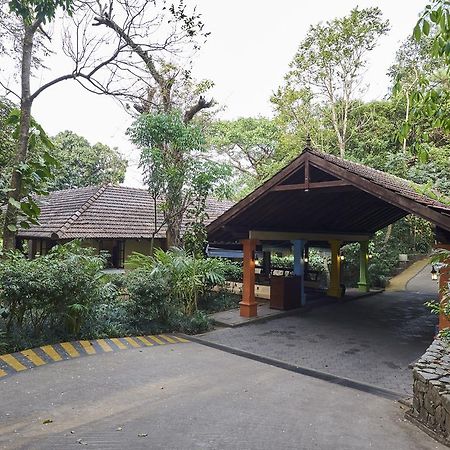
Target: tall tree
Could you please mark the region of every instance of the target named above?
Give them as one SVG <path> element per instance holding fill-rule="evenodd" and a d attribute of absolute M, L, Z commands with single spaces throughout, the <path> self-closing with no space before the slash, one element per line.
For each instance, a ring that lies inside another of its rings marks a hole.
<path fill-rule="evenodd" d="M 415 50 L 416 59 L 406 58 L 406 66 L 401 60 L 394 66 L 395 84 L 394 93 L 402 93 L 411 75 L 405 75 L 405 70 L 413 68 L 417 75 L 415 83 L 411 87 L 407 98 L 409 109 L 399 133 L 399 135 L 405 142 L 413 130 L 421 139 L 413 148 L 422 160 L 428 159 L 427 148 L 421 143 L 435 140 L 437 134 L 444 135 L 450 133 L 450 2 L 446 0 L 433 0 L 423 11 L 413 31 L 413 35 L 409 46 Z M 411 43 L 413 38 L 417 44 Z"/>
<path fill-rule="evenodd" d="M 191 47 L 193 51 L 199 48 L 200 41 L 208 36 L 200 16 L 195 10 L 190 13 L 182 1 L 178 6 L 171 5 L 168 9 L 173 18 L 167 26 L 171 27 L 173 22 L 181 25 L 181 31 L 174 28 L 163 44 L 174 43 L 175 47 L 183 43 L 185 48 L 155 58 L 152 54 L 155 44 L 148 44 L 147 38 L 152 34 L 152 24 L 148 18 L 146 6 L 154 3 L 150 0 L 123 2 L 112 0 L 95 10 L 94 24 L 111 31 L 115 39 L 125 43 L 132 61 L 118 61 L 115 76 L 124 69 L 134 77 L 133 88 L 125 92 L 110 90 L 111 94 L 120 97 L 137 112 L 144 115 L 142 119 L 138 119 L 131 131 L 134 141 L 143 149 L 153 148 L 151 152 L 143 150 L 141 161 L 144 171 L 149 173 L 162 172 L 166 174 L 166 180 L 146 178 L 151 194 L 155 195 L 155 186 L 157 185 L 167 228 L 166 238 L 169 246 L 178 245 L 180 241 L 180 231 L 185 209 L 184 205 L 189 202 L 189 194 L 193 180 L 191 170 L 191 159 L 198 143 L 197 137 L 190 125 L 200 112 L 210 109 L 216 104 L 213 99 L 206 100 L 205 93 L 211 86 L 211 82 L 205 81 L 197 83 L 192 79 L 190 70 L 183 68 L 183 59 L 179 53 L 186 54 L 186 47 Z M 148 135 L 143 142 L 136 138 L 138 130 L 143 130 L 143 125 Z M 157 137 L 162 128 L 168 135 Z M 180 139 L 186 139 L 184 146 L 180 144 Z"/>
<path fill-rule="evenodd" d="M 205 149 L 203 133 L 199 127 L 191 123 L 184 123 L 180 112 L 173 111 L 165 114 L 143 114 L 137 119 L 128 132 L 132 140 L 141 150 L 141 166 L 144 172 L 144 180 L 148 187 L 153 201 L 153 213 L 155 218 L 152 242 L 163 226 L 167 226 L 167 240 L 168 246 L 178 246 L 181 242 L 181 231 L 185 213 L 189 212 L 191 220 L 197 228 L 205 218 L 204 213 L 206 199 L 209 194 L 221 187 L 227 169 L 216 163 L 209 162 L 201 156 Z M 162 220 L 158 219 L 158 215 L 162 215 Z"/>
<path fill-rule="evenodd" d="M 8 118 L 10 113 L 14 107 L 11 102 L 4 98 L 0 98 L 0 203 L 1 205 L 5 204 L 5 199 L 7 199 L 7 190 L 11 175 L 12 169 L 12 160 L 14 153 L 16 144 L 13 135 L 14 129 L 12 125 L 8 124 Z"/>
<path fill-rule="evenodd" d="M 277 126 L 273 120 L 263 117 L 253 118 L 241 118 L 229 121 L 217 121 L 211 124 L 207 131 L 207 145 L 210 146 L 215 155 L 219 155 L 225 159 L 225 161 L 235 169 L 238 175 L 254 177 L 260 181 L 264 180 L 267 174 L 264 168 L 265 162 L 273 157 L 279 138 L 279 131 Z"/>
<path fill-rule="evenodd" d="M 122 157 L 117 148 L 111 148 L 104 144 L 98 143 L 92 145 L 83 137 L 77 135 L 70 131 L 66 131 L 60 133 L 53 138 L 54 148 L 50 154 L 60 163 L 54 171 L 54 178 L 51 185 L 52 190 L 98 185 L 110 183 L 116 184 L 124 181 L 125 174 L 127 166 L 127 161 Z"/>
<path fill-rule="evenodd" d="M 400 132 L 400 136 L 403 152 L 407 151 L 408 140 L 413 142 L 417 145 L 420 143 L 411 136 L 411 121 L 410 121 L 412 102 L 414 94 L 424 77 L 432 73 L 435 69 L 439 62 L 432 58 L 430 53 L 431 39 L 422 40 L 419 44 L 411 35 L 401 46 L 396 54 L 394 63 L 389 69 L 388 74 L 392 81 L 393 86 L 392 93 L 397 101 L 404 101 L 405 107 L 404 122 Z"/>
<path fill-rule="evenodd" d="M 162 54 L 170 55 L 183 48 L 187 41 L 194 43 L 197 33 L 202 26 L 196 14 L 188 15 L 182 2 L 177 6 L 166 7 L 165 2 L 141 1 L 128 2 L 112 1 L 105 6 L 97 2 L 82 2 L 75 4 L 70 0 L 57 0 L 50 2 L 43 0 L 1 0 L 0 22 L 2 37 L 13 30 L 14 34 L 8 42 L 12 41 L 11 59 L 19 62 L 21 91 L 17 96 L 20 100 L 20 120 L 17 149 L 15 154 L 3 235 L 3 246 L 5 250 L 15 248 L 15 232 L 18 212 L 17 207 L 23 194 L 23 177 L 18 169 L 27 159 L 30 134 L 31 110 L 34 100 L 52 86 L 63 81 L 73 79 L 90 91 L 99 94 L 116 94 L 118 98 L 130 98 L 134 86 L 146 86 L 146 97 L 152 104 L 154 86 L 147 83 L 145 77 L 141 77 L 142 69 L 131 56 L 139 55 L 147 74 L 154 76 L 153 80 L 159 80 L 159 92 L 162 104 L 168 104 L 173 83 L 172 76 L 164 77 L 164 70 L 152 71 L 160 66 L 172 74 L 171 64 L 166 64 Z M 46 81 L 33 90 L 30 83 L 33 70 L 38 67 L 43 68 L 43 60 L 51 54 L 49 35 L 46 25 L 53 21 L 58 8 L 65 11 L 62 28 L 64 35 L 62 48 L 66 56 L 71 58 L 73 65 L 67 73 Z M 186 110 L 185 120 L 189 120 L 200 110 L 211 105 L 201 95 L 196 103 Z M 125 8 L 121 15 L 122 27 L 114 19 L 113 7 Z M 94 19 L 96 25 L 107 25 L 104 33 L 91 31 Z M 140 103 L 146 104 L 141 91 L 135 97 L 138 108 Z M 0 80 L 1 86 L 9 93 L 13 92 L 9 84 Z M 12 14 L 5 14 L 5 8 L 9 8 Z"/>
<path fill-rule="evenodd" d="M 331 119 L 338 143 L 340 156 L 344 159 L 348 135 L 348 118 L 350 109 L 354 105 L 353 101 L 361 88 L 362 76 L 367 63 L 367 53 L 375 47 L 379 37 L 387 32 L 389 28 L 388 21 L 383 21 L 380 9 L 376 7 L 362 9 L 354 8 L 348 16 L 332 20 L 325 23 L 311 26 L 305 38 L 302 42 L 290 65 L 291 70 L 285 78 L 288 86 L 298 90 L 309 90 L 313 95 L 314 101 L 327 105 L 331 113 Z"/>
<path fill-rule="evenodd" d="M 43 26 L 54 19 L 57 9 L 62 8 L 70 13 L 72 9 L 72 4 L 70 0 L 58 0 L 51 2 L 36 0 L 21 1 L 17 0 L 10 0 L 9 5 L 10 11 L 20 19 L 15 22 L 4 16 L 5 3 L 0 4 L 3 12 L 1 18 L 9 21 L 2 26 L 14 24 L 14 30 L 17 34 L 12 37 L 21 41 L 20 52 L 21 77 L 20 114 L 18 128 L 17 145 L 15 154 L 10 186 L 8 193 L 9 199 L 5 215 L 3 235 L 3 250 L 9 250 L 15 248 L 15 238 L 17 218 L 21 207 L 20 201 L 23 194 L 24 174 L 20 167 L 27 162 L 29 147 L 30 130 L 32 126 L 31 108 L 38 91 L 32 93 L 30 84 L 34 53 L 33 48 L 37 33 L 43 33 Z"/>

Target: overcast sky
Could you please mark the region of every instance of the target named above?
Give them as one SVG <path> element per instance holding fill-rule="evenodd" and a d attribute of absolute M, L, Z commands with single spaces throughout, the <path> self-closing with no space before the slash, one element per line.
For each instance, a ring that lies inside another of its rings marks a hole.
<path fill-rule="evenodd" d="M 223 2 L 208 0 L 185 0 L 188 5 L 196 5 L 211 36 L 194 59 L 194 76 L 213 80 L 215 84 L 212 94 L 219 103 L 226 106 L 222 118 L 234 118 L 246 116 L 271 115 L 271 108 L 269 99 L 272 93 L 281 83 L 296 50 L 311 24 L 345 15 L 354 7 L 378 6 L 391 24 L 391 30 L 388 35 L 380 39 L 378 47 L 370 54 L 370 64 L 364 80 L 368 87 L 365 100 L 381 99 L 386 95 L 388 86 L 387 71 L 392 62 L 399 44 L 410 34 L 420 12 L 427 3 L 422 0 L 382 0 L 378 1 L 332 0 L 313 1 L 277 0 L 230 0 Z M 94 143 L 99 141 L 118 148 L 131 161 L 125 182 L 127 186 L 141 186 L 140 174 L 136 169 L 137 153 L 128 142 L 124 133 L 132 120 L 114 100 L 89 94 L 70 81 L 53 87 L 37 99 L 34 105 L 33 114 L 51 136 L 68 128 Z M 58 69 L 52 67 L 52 72 Z"/>

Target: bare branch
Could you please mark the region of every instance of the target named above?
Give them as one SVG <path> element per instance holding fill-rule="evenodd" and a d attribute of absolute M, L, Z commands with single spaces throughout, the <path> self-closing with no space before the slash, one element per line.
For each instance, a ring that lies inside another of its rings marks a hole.
<path fill-rule="evenodd" d="M 185 112 L 184 117 L 184 122 L 185 124 L 191 121 L 195 115 L 199 112 L 204 109 L 210 108 L 215 105 L 215 103 L 214 99 L 211 99 L 208 103 L 203 96 L 200 96 L 198 102 Z"/>

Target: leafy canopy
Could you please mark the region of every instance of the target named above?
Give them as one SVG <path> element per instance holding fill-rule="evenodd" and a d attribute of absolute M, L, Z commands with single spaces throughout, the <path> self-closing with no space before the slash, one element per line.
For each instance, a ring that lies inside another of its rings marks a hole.
<path fill-rule="evenodd" d="M 56 11 L 59 7 L 71 14 L 73 10 L 73 0 L 9 0 L 9 6 L 11 11 L 23 19 L 25 23 L 30 25 L 35 21 L 44 24 L 54 19 Z"/>
<path fill-rule="evenodd" d="M 65 131 L 56 135 L 53 139 L 54 147 L 51 154 L 59 163 L 58 167 L 54 169 L 54 179 L 51 186 L 51 190 L 82 187 L 107 184 L 111 183 L 116 184 L 123 183 L 128 162 L 119 152 L 117 148 L 111 148 L 105 144 L 99 143 L 92 145 L 85 138 L 70 131 Z"/>

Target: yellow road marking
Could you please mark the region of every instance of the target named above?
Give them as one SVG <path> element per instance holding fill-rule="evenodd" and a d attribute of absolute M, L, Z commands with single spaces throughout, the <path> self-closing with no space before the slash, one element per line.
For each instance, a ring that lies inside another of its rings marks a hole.
<path fill-rule="evenodd" d="M 126 345 L 121 342 L 118 338 L 110 338 L 111 341 L 118 346 L 119 349 L 126 349 L 127 347 Z"/>
<path fill-rule="evenodd" d="M 146 337 L 152 340 L 161 345 L 163 345 L 167 343 L 161 340 L 157 337 L 153 335 L 150 335 Z"/>
<path fill-rule="evenodd" d="M 80 356 L 79 352 L 76 349 L 71 343 L 67 342 L 60 344 L 67 353 L 72 357 L 76 357 Z"/>
<path fill-rule="evenodd" d="M 82 347 L 86 352 L 88 354 L 96 354 L 96 351 L 94 347 L 89 340 L 80 340 L 79 342 Z"/>
<path fill-rule="evenodd" d="M 176 341 L 170 337 L 165 335 L 158 335 L 161 337 L 166 340 L 170 343 L 176 343 Z"/>
<path fill-rule="evenodd" d="M 103 351 L 108 352 L 114 351 L 113 350 L 109 344 L 103 339 L 98 339 L 97 342 L 103 350 Z"/>
<path fill-rule="evenodd" d="M 40 366 L 45 364 L 45 361 L 40 358 L 34 351 L 29 349 L 30 350 L 25 350 L 21 352 L 21 354 L 28 358 L 35 366 Z"/>
<path fill-rule="evenodd" d="M 144 337 L 142 336 L 137 336 L 136 339 L 140 340 L 142 342 L 147 346 L 153 346 L 154 344 Z"/>
<path fill-rule="evenodd" d="M 45 345 L 47 346 L 42 346 L 41 349 L 54 361 L 58 361 L 62 360 L 62 358 L 51 345 Z"/>
<path fill-rule="evenodd" d="M 140 345 L 130 337 L 125 337 L 124 339 L 129 343 L 130 343 L 131 346 L 136 348 L 139 347 L 140 347 Z"/>
<path fill-rule="evenodd" d="M 6 376 L 7 374 L 4 370 L 0 369 L 0 377 Z"/>
<path fill-rule="evenodd" d="M 20 371 L 28 369 L 14 357 L 12 355 L 8 354 L 6 355 L 2 355 L 1 354 L 0 359 L 7 363 L 7 364 L 17 371 Z"/>
<path fill-rule="evenodd" d="M 191 342 L 188 340 L 180 337 L 174 336 L 173 337 L 174 339 L 180 342 L 185 343 Z"/>

